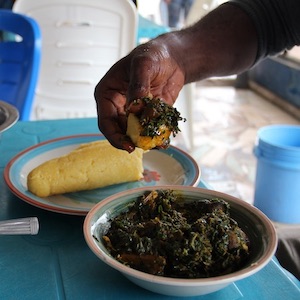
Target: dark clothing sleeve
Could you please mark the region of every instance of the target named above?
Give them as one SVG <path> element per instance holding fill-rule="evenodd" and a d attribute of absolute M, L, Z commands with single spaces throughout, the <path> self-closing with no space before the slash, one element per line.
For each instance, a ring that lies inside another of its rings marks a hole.
<path fill-rule="evenodd" d="M 300 45 L 300 0 L 231 0 L 230 3 L 238 6 L 246 12 L 250 16 L 254 23 L 258 34 L 258 48 L 256 62 L 264 57 L 277 54 L 285 50 L 291 49 L 294 45 Z"/>

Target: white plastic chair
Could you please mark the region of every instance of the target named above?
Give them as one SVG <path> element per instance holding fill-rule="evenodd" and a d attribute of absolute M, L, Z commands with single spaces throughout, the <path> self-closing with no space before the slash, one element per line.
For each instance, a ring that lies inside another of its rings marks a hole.
<path fill-rule="evenodd" d="M 51 119 L 85 117 L 93 117 L 97 115 L 94 97 L 94 88 L 99 80 L 117 60 L 124 56 L 136 46 L 138 14 L 136 8 L 131 0 L 20 0 L 16 0 L 12 10 L 30 16 L 37 21 L 41 29 L 42 37 L 42 57 L 40 75 L 34 101 L 34 108 L 31 115 L 31 119 Z"/>
<path fill-rule="evenodd" d="M 180 126 L 186 146 L 190 152 L 193 152 L 195 145 L 193 127 L 194 123 L 193 114 L 193 108 L 196 95 L 196 83 L 194 82 L 184 86 L 179 95 L 176 101 L 175 105 L 181 113 L 181 115 L 187 119 L 186 123 L 181 123 Z M 226 1 L 218 0 L 195 0 L 195 1 L 187 17 L 186 22 L 186 26 L 190 26 L 196 22 L 210 11 L 220 4 Z"/>
<path fill-rule="evenodd" d="M 196 83 L 192 82 L 183 86 L 182 90 L 180 92 L 174 105 L 181 114 L 182 118 L 186 118 L 186 122 L 180 122 L 179 126 L 182 133 L 183 138 L 188 151 L 191 152 L 194 150 L 195 143 L 194 138 L 194 134 L 193 127 L 194 123 L 193 112 L 194 111 L 193 107 L 193 103 L 195 99 L 196 89 Z"/>

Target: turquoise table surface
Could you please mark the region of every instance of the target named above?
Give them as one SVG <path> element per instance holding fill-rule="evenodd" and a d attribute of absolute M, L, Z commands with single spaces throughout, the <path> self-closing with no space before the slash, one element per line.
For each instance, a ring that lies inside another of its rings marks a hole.
<path fill-rule="evenodd" d="M 0 168 L 1 172 L 0 187 L 0 220 L 33 216 L 37 216 L 40 223 L 40 233 L 35 236 L 0 236 L 0 299 L 40 299 L 57 299 L 62 300 L 91 299 L 174 299 L 174 297 L 163 296 L 143 289 L 135 285 L 116 271 L 103 263 L 92 253 L 85 242 L 82 229 L 84 217 L 59 214 L 35 207 L 19 199 L 10 192 L 3 179 L 3 171 L 8 162 L 21 151 L 40 142 L 58 137 L 79 134 L 98 133 L 96 118 L 68 120 L 19 122 L 2 134 L 0 141 Z M 189 299 L 216 300 L 220 299 L 231 300 L 245 299 L 262 300 L 300 299 L 300 287 L 298 281 L 293 281 L 279 265 L 274 258 L 267 266 L 257 273 L 243 280 L 238 281 L 217 292 L 203 296 L 184 298 Z M 199 186 L 206 187 L 202 181 Z"/>

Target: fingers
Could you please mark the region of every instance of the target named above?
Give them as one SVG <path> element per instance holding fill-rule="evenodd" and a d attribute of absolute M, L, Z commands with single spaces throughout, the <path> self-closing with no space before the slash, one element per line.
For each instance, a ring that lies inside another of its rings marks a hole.
<path fill-rule="evenodd" d="M 162 86 L 165 85 L 165 78 L 162 77 L 161 69 L 165 69 L 168 64 L 167 60 L 169 59 L 165 57 L 165 48 L 161 46 L 162 45 L 153 41 L 147 43 L 139 46 L 132 51 L 130 55 L 130 59 L 131 61 L 130 66 L 129 83 L 127 95 L 128 100 L 132 101 L 143 97 L 160 96 L 162 90 Z M 154 90 L 158 95 L 152 95 Z"/>
<path fill-rule="evenodd" d="M 114 121 L 109 117 L 103 118 L 102 119 L 100 115 L 98 118 L 98 126 L 101 132 L 105 135 L 107 139 L 114 147 L 125 150 L 130 153 L 135 150 L 135 146 L 130 139 L 124 132 L 122 128 L 119 126 L 119 122 L 115 121 Z"/>
<path fill-rule="evenodd" d="M 133 58 L 131 71 L 129 84 L 127 93 L 127 97 L 129 102 L 128 106 L 131 101 L 136 100 L 142 98 L 146 96 L 150 96 L 151 84 L 152 79 L 155 74 L 154 73 L 151 61 L 143 56 L 138 56 Z M 138 109 L 138 103 L 135 103 L 135 108 Z M 134 110 L 134 106 L 130 108 Z"/>
<path fill-rule="evenodd" d="M 141 99 L 142 98 L 138 98 L 138 99 L 133 100 L 129 105 L 127 109 L 127 113 L 132 113 L 136 115 L 138 115 L 143 111 L 145 104 Z"/>
<path fill-rule="evenodd" d="M 130 154 L 135 148 L 134 144 L 131 141 L 126 135 L 127 122 L 127 118 L 125 110 L 125 106 L 126 100 L 125 96 L 119 92 L 123 89 L 116 90 L 108 86 L 108 85 L 104 80 L 97 85 L 95 92 L 95 97 L 97 105 L 98 121 L 98 126 L 100 131 L 104 134 L 107 139 L 114 147 L 128 151 Z"/>
<path fill-rule="evenodd" d="M 168 51 L 163 45 L 155 41 L 151 41 L 136 48 L 131 54 L 131 63 L 129 77 L 129 82 L 127 94 L 127 109 L 140 111 L 139 105 L 133 107 L 129 104 L 133 101 L 144 97 L 159 98 L 170 105 L 173 105 L 184 83 L 184 73 L 179 67 L 176 61 L 173 60 Z"/>

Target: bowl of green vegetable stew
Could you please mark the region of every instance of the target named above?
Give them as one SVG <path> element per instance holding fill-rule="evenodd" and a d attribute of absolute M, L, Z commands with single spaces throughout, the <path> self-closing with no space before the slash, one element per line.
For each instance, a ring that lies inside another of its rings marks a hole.
<path fill-rule="evenodd" d="M 194 296 L 208 294 L 219 290 L 238 280 L 243 279 L 254 274 L 260 270 L 272 259 L 277 247 L 277 236 L 272 222 L 259 210 L 253 206 L 241 200 L 226 194 L 215 191 L 195 187 L 181 186 L 154 186 L 133 189 L 118 193 L 103 200 L 94 206 L 87 215 L 84 222 L 84 234 L 86 242 L 95 255 L 111 267 L 117 270 L 134 283 L 146 289 L 156 293 L 173 296 Z"/>

